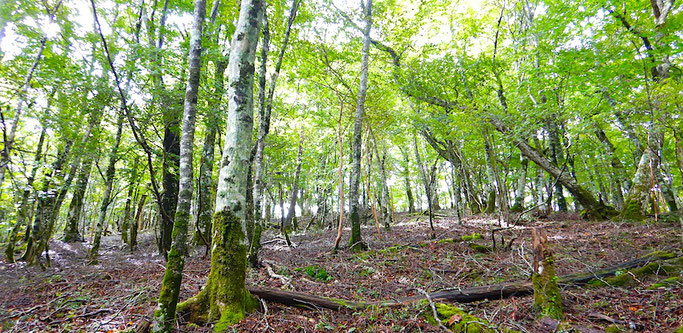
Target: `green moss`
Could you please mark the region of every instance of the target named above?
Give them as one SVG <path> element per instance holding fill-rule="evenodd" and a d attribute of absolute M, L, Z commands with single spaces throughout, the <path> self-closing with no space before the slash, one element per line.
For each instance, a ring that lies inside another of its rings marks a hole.
<path fill-rule="evenodd" d="M 440 323 L 452 331 L 458 333 L 488 333 L 503 332 L 510 333 L 517 332 L 504 328 L 499 328 L 485 320 L 467 313 L 454 305 L 439 303 L 434 303 L 438 317 L 436 320 L 433 316 L 433 312 L 429 304 L 426 300 L 421 302 L 421 306 L 427 308 L 424 313 L 428 322 L 433 325 L 438 326 L 437 319 L 438 319 Z"/>
<path fill-rule="evenodd" d="M 675 285 L 679 284 L 683 284 L 683 276 L 674 276 L 653 284 L 646 289 L 652 290 L 656 289 Z"/>
<path fill-rule="evenodd" d="M 552 255 L 548 253 L 546 253 L 540 267 L 541 269 L 539 274 L 535 273 L 532 277 L 532 281 L 534 294 L 534 307 L 540 317 L 544 317 L 546 316 L 555 319 L 561 320 L 563 316 L 563 310 L 561 294 L 557 283 L 558 279 L 554 270 L 554 263 Z"/>
<path fill-rule="evenodd" d="M 210 321 L 215 321 L 214 330 L 218 332 L 223 331 L 228 327 L 238 322 L 244 317 L 246 313 L 259 305 L 245 288 L 247 249 L 242 221 L 235 213 L 227 209 L 214 214 L 214 225 L 211 261 L 211 270 L 205 288 L 202 293 L 207 292 L 208 314 L 206 318 Z"/>
<path fill-rule="evenodd" d="M 592 279 L 588 284 L 594 287 L 600 287 L 608 285 L 615 286 L 625 286 L 634 285 L 638 283 L 634 277 L 639 278 L 651 275 L 662 275 L 666 276 L 675 275 L 680 275 L 683 271 L 683 257 L 669 259 L 662 262 L 653 262 L 639 268 L 632 269 L 625 272 L 618 272 L 617 275 L 601 279 Z M 660 258 L 666 258 L 674 255 L 667 252 L 656 251 L 647 256 L 656 256 Z"/>
<path fill-rule="evenodd" d="M 474 232 L 470 235 L 465 235 L 461 236 L 461 240 L 464 241 L 471 241 L 478 240 L 482 238 L 482 235 L 478 233 Z"/>
<path fill-rule="evenodd" d="M 672 332 L 673 333 L 683 333 L 683 326 L 680 326 L 680 327 Z"/>
<path fill-rule="evenodd" d="M 468 246 L 469 247 L 475 251 L 479 253 L 487 253 L 492 252 L 492 248 L 487 246 L 480 245 L 475 243 L 469 243 Z"/>
<path fill-rule="evenodd" d="M 632 200 L 628 202 L 620 215 L 620 218 L 625 221 L 629 221 L 638 222 L 642 221 L 646 219 L 646 217 L 642 210 L 642 206 L 638 201 Z"/>
<path fill-rule="evenodd" d="M 449 239 L 443 239 L 438 241 L 437 243 L 442 244 L 448 243 L 452 243 L 455 241 L 451 238 L 447 238 Z"/>

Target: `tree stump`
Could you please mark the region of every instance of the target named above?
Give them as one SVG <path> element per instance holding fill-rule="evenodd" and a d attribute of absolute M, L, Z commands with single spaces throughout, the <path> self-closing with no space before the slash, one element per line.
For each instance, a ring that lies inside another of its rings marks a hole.
<path fill-rule="evenodd" d="M 559 282 L 554 270 L 554 262 L 552 252 L 548 245 L 548 240 L 545 232 L 541 229 L 534 228 L 532 231 L 533 236 L 534 268 L 532 279 L 534 298 L 534 307 L 540 317 L 549 317 L 555 319 L 561 320 L 563 316 L 562 300 L 557 282 Z"/>

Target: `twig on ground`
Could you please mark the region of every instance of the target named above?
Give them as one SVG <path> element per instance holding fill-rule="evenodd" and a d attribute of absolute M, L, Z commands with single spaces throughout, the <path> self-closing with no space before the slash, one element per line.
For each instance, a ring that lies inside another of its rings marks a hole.
<path fill-rule="evenodd" d="M 447 332 L 451 332 L 452 331 L 442 324 L 438 316 L 438 312 L 437 311 L 434 303 L 432 300 L 430 295 L 425 291 L 419 288 L 416 288 L 416 290 L 423 294 L 426 298 L 432 310 L 434 318 L 436 322 L 439 326 L 441 328 L 445 331 Z"/>
<path fill-rule="evenodd" d="M 265 329 L 264 327 L 264 332 L 267 332 L 270 328 L 270 326 L 267 318 L 268 312 L 268 308 L 265 301 L 262 299 L 260 299 L 260 301 L 264 309 L 264 311 L 263 318 L 266 325 Z"/>

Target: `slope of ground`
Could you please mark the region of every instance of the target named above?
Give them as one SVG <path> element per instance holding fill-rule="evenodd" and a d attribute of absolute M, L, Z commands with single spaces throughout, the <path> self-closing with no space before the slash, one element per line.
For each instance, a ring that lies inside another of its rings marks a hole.
<path fill-rule="evenodd" d="M 596 269 L 625 261 L 658 249 L 680 250 L 680 226 L 664 223 L 631 224 L 616 222 L 584 222 L 570 215 L 556 216 L 549 220 L 539 220 L 495 232 L 496 250 L 484 253 L 470 243 L 492 247 L 491 230 L 499 228 L 494 219 L 480 216 L 466 218 L 461 225 L 445 210 L 436 221 L 436 240 L 431 239 L 425 216 L 398 214 L 396 225 L 380 238 L 373 226 L 365 227 L 363 236 L 370 249 L 362 254 L 343 250 L 335 255 L 331 254 L 336 230 L 321 230 L 292 235 L 294 247 L 288 247 L 280 237 L 271 232 L 265 234 L 262 256 L 264 267 L 248 272 L 248 284 L 293 290 L 324 296 L 367 301 L 396 299 L 432 291 L 528 279 L 531 272 L 530 227 L 544 227 L 549 235 L 556 255 L 556 270 L 559 275 Z M 50 254 L 53 266 L 44 272 L 38 268 L 0 263 L 0 331 L 23 332 L 62 331 L 113 332 L 131 329 L 154 308 L 164 268 L 164 260 L 156 254 L 153 234 L 141 234 L 139 251 L 129 254 L 121 245 L 118 235 L 107 236 L 99 265 L 86 266 L 87 244 L 67 244 L 53 240 Z M 652 287 L 652 283 L 665 277 L 652 276 L 636 279 L 636 285 L 625 287 L 575 288 L 563 290 L 567 322 L 578 331 L 599 332 L 617 323 L 624 329 L 631 328 L 648 332 L 670 332 L 683 324 L 683 286 L 679 280 L 669 285 Z M 267 302 L 266 306 L 232 328 L 238 332 L 326 332 L 435 332 L 443 330 L 426 322 L 424 316 L 432 310 L 424 304 L 390 308 L 372 307 L 363 311 L 341 311 L 295 308 Z M 530 332 L 552 331 L 554 324 L 537 320 L 531 309 L 532 297 L 518 297 L 502 300 L 457 305 L 462 309 L 489 321 L 495 326 Z M 201 257 L 204 248 L 198 248 L 186 263 L 181 300 L 194 295 L 204 283 L 209 269 L 209 260 Z M 182 332 L 210 332 L 210 327 L 179 324 Z M 483 238 L 461 241 L 462 235 L 482 234 Z"/>

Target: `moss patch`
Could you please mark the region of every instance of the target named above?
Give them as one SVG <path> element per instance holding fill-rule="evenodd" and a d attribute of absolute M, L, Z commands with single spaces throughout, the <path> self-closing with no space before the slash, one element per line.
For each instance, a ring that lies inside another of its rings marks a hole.
<path fill-rule="evenodd" d="M 640 222 L 646 219 L 646 217 L 642 210 L 642 205 L 635 200 L 630 200 L 626 205 L 619 217 L 623 220 L 626 221 Z"/>
<path fill-rule="evenodd" d="M 538 275 L 533 273 L 532 280 L 534 295 L 534 307 L 540 317 L 549 317 L 555 319 L 561 320 L 563 316 L 563 310 L 561 294 L 557 283 L 558 279 L 554 270 L 554 261 L 553 256 L 548 253 L 544 256 Z"/>
<path fill-rule="evenodd" d="M 461 240 L 464 241 L 472 241 L 482 239 L 482 235 L 478 233 L 474 232 L 470 235 L 465 235 L 461 236 Z"/>
<path fill-rule="evenodd" d="M 493 251 L 491 247 L 481 245 L 474 243 L 469 243 L 468 246 L 469 247 L 475 251 L 479 253 L 489 253 Z"/>
<path fill-rule="evenodd" d="M 594 279 L 588 282 L 589 286 L 600 287 L 608 285 L 615 286 L 625 286 L 634 285 L 637 283 L 636 278 L 640 278 L 652 275 L 661 275 L 665 276 L 680 275 L 683 273 L 683 257 L 670 259 L 660 262 L 653 262 L 639 268 L 632 269 L 624 272 L 620 272 L 614 276 L 601 279 Z M 659 254 L 667 258 L 668 253 L 664 252 Z M 658 254 L 655 251 L 652 255 Z"/>
<path fill-rule="evenodd" d="M 504 332 L 508 333 L 517 332 L 509 329 L 496 327 L 484 319 L 472 315 L 453 305 L 440 303 L 435 303 L 435 307 L 437 311 L 438 318 L 436 320 L 433 316 L 433 312 L 429 304 L 426 300 L 421 302 L 421 306 L 426 307 L 425 315 L 427 320 L 430 324 L 438 326 L 437 320 L 453 332 L 470 333 L 487 333 Z"/>

